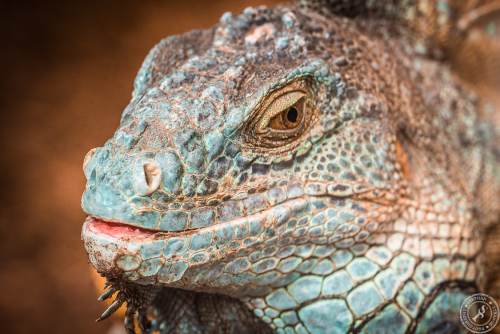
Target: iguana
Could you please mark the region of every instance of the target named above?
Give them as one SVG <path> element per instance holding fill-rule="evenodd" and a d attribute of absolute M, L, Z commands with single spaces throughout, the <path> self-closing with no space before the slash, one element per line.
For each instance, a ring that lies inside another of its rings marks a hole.
<path fill-rule="evenodd" d="M 192 333 L 451 333 L 466 332 L 457 317 L 462 300 L 476 291 L 489 291 L 483 246 L 486 234 L 499 218 L 500 202 L 498 130 L 491 121 L 491 106 L 479 99 L 450 69 L 446 61 L 476 23 L 489 21 L 485 36 L 497 27 L 492 15 L 498 12 L 500 2 L 399 0 L 373 1 L 323 0 L 267 7 L 248 8 L 238 15 L 226 13 L 214 27 L 165 38 L 147 56 L 135 80 L 133 94 L 113 137 L 86 155 L 83 168 L 88 182 L 81 203 L 88 216 L 81 234 L 92 265 L 108 280 L 108 289 L 99 299 L 116 298 L 100 319 L 104 319 L 126 302 L 125 326 L 129 332 Z"/>

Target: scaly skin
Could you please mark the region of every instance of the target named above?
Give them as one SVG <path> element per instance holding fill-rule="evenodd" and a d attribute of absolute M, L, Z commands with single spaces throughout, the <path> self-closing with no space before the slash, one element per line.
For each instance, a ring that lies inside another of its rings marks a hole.
<path fill-rule="evenodd" d="M 81 205 L 89 217 L 81 232 L 91 263 L 121 292 L 117 299 L 130 301 L 127 327 L 132 331 L 133 314 L 138 309 L 141 324 L 164 333 L 274 331 L 278 333 L 413 332 L 463 332 L 457 312 L 464 297 L 485 287 L 481 252 L 482 228 L 498 215 L 498 203 L 487 199 L 499 189 L 493 130 L 479 120 L 477 99 L 463 88 L 444 65 L 416 53 L 410 42 L 410 31 L 383 19 L 351 19 L 322 16 L 306 8 L 281 7 L 246 9 L 240 16 L 225 14 L 214 28 L 166 38 L 150 52 L 136 78 L 132 99 L 113 138 L 87 155 L 84 168 L 88 181 Z M 297 128 L 276 130 L 271 119 L 301 100 Z M 146 313 L 157 319 L 148 324 Z"/>

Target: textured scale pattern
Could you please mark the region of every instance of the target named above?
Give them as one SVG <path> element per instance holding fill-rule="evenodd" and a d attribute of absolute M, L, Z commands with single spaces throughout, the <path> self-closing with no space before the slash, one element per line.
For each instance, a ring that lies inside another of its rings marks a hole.
<path fill-rule="evenodd" d="M 481 105 L 475 95 L 464 88 L 445 65 L 426 56 L 414 47 L 413 31 L 385 17 L 349 18 L 314 11 L 315 6 L 288 6 L 249 8 L 239 15 L 225 13 L 214 28 L 171 37 L 160 42 L 148 55 L 135 81 L 133 96 L 112 139 L 86 156 L 84 170 L 88 181 L 81 205 L 89 216 L 81 234 L 91 262 L 130 302 L 129 326 L 136 310 L 144 331 L 157 330 L 162 333 L 259 332 L 267 330 L 279 333 L 417 333 L 465 331 L 456 318 L 461 301 L 469 294 L 486 288 L 482 243 L 485 228 L 498 216 L 499 204 L 489 198 L 500 191 L 495 129 L 479 117 Z M 307 87 L 304 129 L 293 137 L 264 137 L 257 125 L 264 117 L 267 100 L 293 84 Z M 332 13 L 356 17 L 361 7 L 344 7 L 339 0 Z M 135 285 L 151 290 L 146 301 L 133 290 Z"/>

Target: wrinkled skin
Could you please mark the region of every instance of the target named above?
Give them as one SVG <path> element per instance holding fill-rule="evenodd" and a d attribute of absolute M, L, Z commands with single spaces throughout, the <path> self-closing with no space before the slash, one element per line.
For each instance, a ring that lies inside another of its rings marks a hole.
<path fill-rule="evenodd" d="M 83 227 L 82 236 L 92 264 L 109 279 L 182 296 L 184 290 L 228 296 L 239 305 L 244 323 L 282 332 L 319 333 L 333 329 L 338 333 L 362 330 L 369 332 L 398 332 L 463 331 L 457 317 L 462 298 L 484 287 L 481 251 L 482 229 L 497 214 L 496 202 L 487 199 L 498 192 L 497 166 L 493 152 L 493 132 L 477 118 L 478 105 L 474 96 L 462 88 L 444 65 L 414 53 L 406 31 L 374 20 L 359 22 L 338 17 L 325 18 L 295 7 L 248 9 L 236 17 L 226 13 L 214 28 L 166 38 L 150 52 L 136 78 L 132 100 L 123 113 L 119 128 L 107 144 L 89 153 L 83 167 L 88 180 L 81 206 L 90 217 Z M 268 120 L 269 105 L 290 87 L 299 87 L 305 102 L 300 128 L 292 135 L 271 129 Z M 185 294 L 187 302 L 177 306 L 187 315 L 177 326 L 165 327 L 172 315 L 156 300 L 157 325 L 164 332 L 207 332 L 207 325 L 190 319 L 189 312 L 196 294 Z M 211 322 L 227 322 L 231 316 L 221 316 Z M 174 298 L 163 298 L 163 303 L 171 303 Z M 238 327 L 227 327 L 228 333 Z"/>

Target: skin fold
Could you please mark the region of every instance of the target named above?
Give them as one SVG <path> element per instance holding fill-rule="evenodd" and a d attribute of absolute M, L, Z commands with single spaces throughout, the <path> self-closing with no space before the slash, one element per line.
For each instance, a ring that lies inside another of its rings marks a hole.
<path fill-rule="evenodd" d="M 88 182 L 81 203 L 88 216 L 81 234 L 92 265 L 108 279 L 112 292 L 119 291 L 110 312 L 127 301 L 126 329 L 134 332 L 136 320 L 143 332 L 180 333 L 234 332 L 319 333 L 454 333 L 465 332 L 458 319 L 461 301 L 472 293 L 487 289 L 483 250 L 484 232 L 498 216 L 499 178 L 495 128 L 480 117 L 482 105 L 476 95 L 465 88 L 444 63 L 421 52 L 415 45 L 414 30 L 385 15 L 353 18 L 317 11 L 315 6 L 288 6 L 249 8 L 240 14 L 225 13 L 215 27 L 164 38 L 147 56 L 137 76 L 131 100 L 113 137 L 85 157 L 84 170 Z"/>

